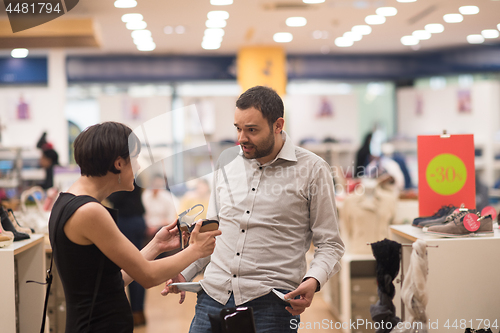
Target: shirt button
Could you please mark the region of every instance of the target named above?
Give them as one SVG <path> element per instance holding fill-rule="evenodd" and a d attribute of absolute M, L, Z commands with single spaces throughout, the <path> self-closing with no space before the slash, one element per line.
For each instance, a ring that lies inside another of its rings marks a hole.
<path fill-rule="evenodd" d="M 252 188 L 252 191 L 255 191 L 255 188 Z"/>
<path fill-rule="evenodd" d="M 236 253 L 237 256 L 240 256 L 240 253 Z"/>
<path fill-rule="evenodd" d="M 251 211 L 246 211 L 247 214 L 251 213 L 249 212 Z"/>
<path fill-rule="evenodd" d="M 233 292 L 230 290 L 229 289 L 228 294 L 231 294 Z"/>
<path fill-rule="evenodd" d="M 263 167 L 259 167 L 260 171 L 262 168 Z"/>
<path fill-rule="evenodd" d="M 243 234 L 245 231 L 245 230 L 241 230 Z"/>
<path fill-rule="evenodd" d="M 234 273 L 233 277 L 236 278 L 236 275 Z"/>

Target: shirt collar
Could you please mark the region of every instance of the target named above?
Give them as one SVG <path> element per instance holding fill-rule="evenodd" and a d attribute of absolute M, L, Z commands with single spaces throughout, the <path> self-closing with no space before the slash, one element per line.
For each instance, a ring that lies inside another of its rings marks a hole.
<path fill-rule="evenodd" d="M 294 162 L 298 161 L 295 152 L 295 147 L 292 142 L 288 134 L 283 130 L 281 134 L 284 141 L 284 144 L 282 148 L 279 152 L 275 159 L 264 164 L 265 165 L 269 165 L 273 163 L 278 159 L 282 159 Z M 240 145 L 240 150 L 239 155 L 243 155 L 243 151 Z M 255 159 L 254 161 L 258 163 Z"/>

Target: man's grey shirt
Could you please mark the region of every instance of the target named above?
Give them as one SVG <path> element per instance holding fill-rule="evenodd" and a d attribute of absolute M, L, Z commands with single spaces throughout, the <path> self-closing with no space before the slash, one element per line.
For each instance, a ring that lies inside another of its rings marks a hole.
<path fill-rule="evenodd" d="M 222 235 L 217 237 L 215 250 L 212 256 L 198 260 L 181 273 L 189 282 L 206 267 L 201 285 L 208 295 L 225 305 L 233 292 L 235 301 L 239 305 L 269 293 L 272 288 L 294 290 L 306 277 L 313 277 L 323 286 L 331 276 L 340 270 L 339 262 L 344 252 L 344 246 L 339 234 L 333 181 L 329 165 L 318 156 L 302 148 L 294 146 L 287 134 L 283 132 L 284 145 L 275 159 L 262 165 L 257 160 L 245 158 L 240 147 L 234 147 L 225 151 L 219 160 L 214 176 L 213 188 L 206 217 L 219 217 Z M 314 257 L 308 270 L 305 254 L 310 249 L 311 239 L 315 247 Z"/>

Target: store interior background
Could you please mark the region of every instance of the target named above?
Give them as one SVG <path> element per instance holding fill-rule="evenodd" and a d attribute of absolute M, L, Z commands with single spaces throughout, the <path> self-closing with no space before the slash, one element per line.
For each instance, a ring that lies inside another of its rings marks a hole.
<path fill-rule="evenodd" d="M 67 189 L 80 173 L 71 156 L 71 142 L 80 131 L 93 124 L 105 121 L 123 122 L 134 129 L 158 116 L 169 114 L 166 149 L 171 153 L 210 142 L 219 148 L 236 139 L 233 121 L 234 104 L 242 90 L 238 82 L 237 63 L 239 48 L 265 45 L 282 47 L 288 59 L 288 77 L 285 96 L 286 130 L 295 144 L 305 146 L 348 174 L 355 165 L 355 154 L 367 132 L 380 129 L 395 150 L 406 155 L 415 191 L 418 184 L 416 135 L 440 134 L 445 130 L 450 134 L 474 134 L 476 149 L 476 170 L 480 181 L 489 187 L 492 201 L 499 195 L 495 186 L 500 179 L 500 37 L 487 39 L 481 44 L 470 44 L 466 36 L 488 29 L 500 29 L 500 0 L 454 1 L 419 0 L 405 3 L 394 0 L 329 0 L 316 4 L 306 4 L 299 0 L 275 1 L 236 1 L 228 6 L 214 6 L 208 1 L 185 0 L 181 2 L 138 0 L 136 7 L 126 9 L 113 7 L 114 1 L 84 0 L 60 20 L 90 19 L 93 27 L 86 31 L 97 46 L 75 45 L 78 41 L 62 41 L 65 35 L 48 37 L 46 47 L 5 30 L 7 15 L 0 4 L 0 160 L 9 159 L 13 148 L 21 148 L 21 159 L 34 160 L 40 155 L 35 146 L 44 131 L 59 154 L 60 165 L 55 172 L 55 183 L 61 191 Z M 399 13 L 381 25 L 372 25 L 372 33 L 350 47 L 338 47 L 334 41 L 355 25 L 364 24 L 365 16 L 375 14 L 377 7 L 396 7 Z M 8 198 L 18 197 L 22 189 L 43 179 L 43 171 L 32 164 L 13 172 L 6 169 L 0 180 Z M 121 18 L 125 13 L 142 13 L 157 47 L 148 52 L 138 51 Z M 204 50 L 201 46 L 207 13 L 213 10 L 226 10 L 229 15 L 220 49 Z M 186 155 L 182 161 L 174 161 L 173 169 L 179 183 L 199 175 L 208 160 Z M 37 58 L 46 63 L 46 82 L 33 83 L 30 79 L 16 78 L 16 71 Z M 402 44 L 400 38 L 431 23 L 444 24 L 444 31 L 412 46 Z M 459 6 L 476 5 L 481 9 L 477 15 L 464 15 L 462 23 L 444 23 L 443 14 L 458 13 Z M 418 214 L 418 206 L 404 202 L 397 213 L 398 223 L 405 223 Z M 29 104 L 30 119 L 16 119 L 15 108 L 21 97 Z M 305 27 L 287 27 L 284 20 L 293 16 L 307 17 Z M 294 39 L 288 43 L 275 43 L 272 38 L 275 32 L 292 32 Z M 14 59 L 9 55 L 13 47 L 29 48 L 28 58 Z M 157 59 L 177 69 L 175 73 L 155 73 Z M 171 111 L 195 104 L 197 112 L 175 116 Z M 318 116 L 325 105 L 332 111 L 330 116 Z M 186 188 L 181 184 L 171 190 L 182 195 Z M 346 196 L 342 187 L 336 187 L 338 197 Z M 214 74 L 207 64 L 226 72 Z M 191 124 L 200 118 L 202 129 Z M 106 71 L 110 63 L 123 63 Z M 324 144 L 325 139 L 334 139 L 335 143 Z M 461 106 L 462 96 L 469 105 Z M 141 73 L 134 64 L 144 67 Z"/>

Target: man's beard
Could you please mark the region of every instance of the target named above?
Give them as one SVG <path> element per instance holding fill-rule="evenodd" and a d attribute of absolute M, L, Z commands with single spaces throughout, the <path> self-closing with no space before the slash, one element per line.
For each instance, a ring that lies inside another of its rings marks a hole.
<path fill-rule="evenodd" d="M 275 142 L 274 136 L 272 132 L 271 131 L 269 135 L 266 139 L 260 146 L 252 145 L 249 147 L 253 147 L 255 151 L 250 155 L 245 154 L 245 152 L 243 149 L 243 156 L 248 159 L 256 159 L 265 157 L 270 155 L 272 152 L 274 148 Z M 240 145 L 248 146 L 248 145 L 244 143 Z"/>

